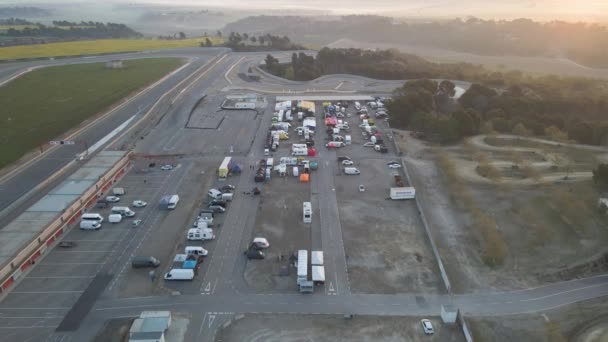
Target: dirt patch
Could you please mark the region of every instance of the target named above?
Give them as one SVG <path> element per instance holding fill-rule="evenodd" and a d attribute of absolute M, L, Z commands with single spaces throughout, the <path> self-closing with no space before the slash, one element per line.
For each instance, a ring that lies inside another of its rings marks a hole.
<path fill-rule="evenodd" d="M 453 182 L 447 181 L 444 173 L 432 156 L 432 148 L 409 136 L 407 131 L 396 135 L 405 152 L 408 168 L 416 186 L 422 189 L 417 195 L 425 210 L 455 290 L 459 292 L 502 290 L 535 286 L 549 282 L 596 274 L 604 272 L 606 266 L 601 257 L 608 238 L 608 233 L 605 229 L 607 219 L 596 211 L 597 193 L 589 179 L 576 182 L 547 182 L 517 186 L 504 182 L 504 177 L 495 181 L 478 182 L 470 178 L 465 178 L 463 184 L 479 211 L 492 220 L 496 229 L 506 244 L 506 254 L 502 263 L 491 267 L 484 263 L 479 235 L 474 228 L 475 221 L 455 189 Z M 441 149 L 456 163 L 473 161 L 477 159 L 465 145 Z M 492 159 L 496 150 L 486 154 L 485 158 Z M 588 161 L 587 157 L 580 157 L 579 161 Z M 561 148 L 549 145 L 548 150 Z M 498 151 L 503 155 L 508 155 L 508 151 Z M 561 153 L 569 152 L 562 147 Z"/>
<path fill-rule="evenodd" d="M 263 191 L 263 197 L 260 201 L 253 235 L 267 238 L 270 243 L 270 248 L 265 250 L 266 258 L 262 260 L 248 260 L 244 275 L 245 280 L 250 287 L 261 292 L 282 290 L 291 292 L 297 290 L 294 268 L 289 263 L 289 256 L 300 249 L 311 249 L 311 226 L 303 223 L 302 218 L 302 203 L 310 200 L 310 183 L 300 183 L 297 177 L 289 176 L 279 178 L 274 172 L 272 179 L 264 184 Z M 279 276 L 281 266 L 287 266 L 290 272 L 289 276 Z M 283 260 L 279 260 L 279 256 L 283 256 Z"/>
<path fill-rule="evenodd" d="M 380 317 L 356 316 L 351 319 L 346 319 L 340 316 L 317 315 L 246 315 L 218 332 L 215 341 L 230 342 L 245 341 L 252 342 L 263 341 L 267 342 L 278 341 L 285 342 L 294 341 L 315 341 L 319 342 L 348 341 L 381 341 L 385 342 L 410 341 L 414 342 L 421 341 L 464 341 L 462 334 L 456 326 L 442 325 L 438 319 L 431 319 L 436 334 L 429 336 L 423 334 L 418 317 Z"/>
<path fill-rule="evenodd" d="M 497 317 L 477 318 L 467 318 L 467 322 L 472 330 L 476 341 L 507 341 L 530 342 L 546 341 L 550 342 L 561 341 L 584 342 L 604 342 L 608 333 L 608 318 L 605 313 L 608 309 L 608 298 L 601 298 L 583 302 L 556 309 L 540 314 L 527 314 Z"/>
<path fill-rule="evenodd" d="M 437 293 L 441 286 L 438 270 L 423 228 L 422 222 L 413 201 L 393 201 L 388 198 L 394 171 L 388 168 L 384 159 L 364 159 L 356 162 L 356 166 L 360 169 L 362 175 L 356 176 L 339 175 L 335 177 L 336 191 L 338 197 L 339 209 L 351 290 L 362 293 L 403 293 L 416 292 Z M 358 184 L 365 184 L 366 190 L 361 194 L 358 190 Z"/>

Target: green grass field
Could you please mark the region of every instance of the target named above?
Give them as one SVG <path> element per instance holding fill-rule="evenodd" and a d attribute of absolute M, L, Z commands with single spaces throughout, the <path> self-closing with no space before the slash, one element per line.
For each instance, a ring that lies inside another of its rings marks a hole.
<path fill-rule="evenodd" d="M 205 38 L 188 38 L 190 39 L 176 40 L 140 39 L 117 39 L 95 40 L 54 43 L 44 44 L 13 46 L 0 48 L 0 60 L 29 58 L 72 56 L 133 51 L 151 50 L 173 48 L 194 47 L 198 47 L 200 43 L 205 41 Z M 223 43 L 223 39 L 218 37 L 209 37 L 213 44 L 216 45 Z"/>
<path fill-rule="evenodd" d="M 183 60 L 174 58 L 155 58 L 138 60 L 124 61 L 124 69 L 107 69 L 104 63 L 85 64 L 50 67 L 30 72 L 0 88 L 0 168 L 17 160 L 28 152 L 58 137 L 91 116 L 104 110 L 131 93 L 160 78 L 183 64 Z"/>

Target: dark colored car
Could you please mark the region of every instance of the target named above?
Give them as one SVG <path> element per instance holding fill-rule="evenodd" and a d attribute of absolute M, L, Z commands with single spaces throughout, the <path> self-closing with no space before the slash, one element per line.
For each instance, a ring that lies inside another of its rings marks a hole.
<path fill-rule="evenodd" d="M 159 266 L 161 262 L 157 259 L 151 256 L 137 256 L 132 259 L 132 267 L 135 268 L 145 268 L 152 267 L 154 268 Z"/>

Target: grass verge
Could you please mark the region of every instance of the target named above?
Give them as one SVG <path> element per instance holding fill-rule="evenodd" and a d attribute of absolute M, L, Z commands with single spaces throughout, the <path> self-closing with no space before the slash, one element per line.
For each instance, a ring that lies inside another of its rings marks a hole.
<path fill-rule="evenodd" d="M 124 69 L 107 69 L 104 63 L 80 64 L 45 68 L 30 72 L 0 88 L 0 162 L 1 168 L 17 160 L 28 152 L 47 143 L 79 124 L 86 119 L 106 109 L 119 100 L 148 84 L 159 79 L 182 64 L 184 60 L 173 58 L 158 58 L 123 61 Z"/>
<path fill-rule="evenodd" d="M 190 39 L 176 40 L 140 39 L 116 39 L 94 40 L 79 41 L 17 46 L 5 47 L 0 48 L 0 60 L 28 58 L 57 57 L 67 56 L 90 55 L 97 54 L 160 49 L 192 47 L 199 47 L 201 42 L 205 42 L 205 38 L 188 38 Z M 209 37 L 214 46 L 223 43 L 223 39 L 218 37 Z"/>

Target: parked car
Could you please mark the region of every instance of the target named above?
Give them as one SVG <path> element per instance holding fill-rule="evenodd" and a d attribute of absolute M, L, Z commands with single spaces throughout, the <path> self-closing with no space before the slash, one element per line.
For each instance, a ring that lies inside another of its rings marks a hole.
<path fill-rule="evenodd" d="M 161 168 L 159 169 L 164 170 L 172 170 L 173 168 L 173 166 L 168 164 L 166 165 L 161 166 Z"/>
<path fill-rule="evenodd" d="M 229 192 L 235 190 L 236 187 L 232 185 L 228 184 L 225 185 L 220 188 L 220 191 L 225 192 Z"/>
<path fill-rule="evenodd" d="M 132 222 L 132 227 L 136 227 L 140 225 L 142 221 L 141 219 L 137 219 L 133 221 Z"/>
<path fill-rule="evenodd" d="M 150 267 L 155 268 L 159 266 L 161 262 L 157 259 L 151 256 L 137 256 L 132 259 L 132 267 L 135 268 L 146 268 Z"/>
<path fill-rule="evenodd" d="M 336 114 L 337 119 L 338 118 L 344 118 L 345 116 L 343 113 L 339 112 Z"/>
<path fill-rule="evenodd" d="M 354 164 L 355 163 L 351 160 L 343 160 L 342 163 L 343 166 L 350 166 Z"/>
<path fill-rule="evenodd" d="M 133 201 L 132 205 L 134 206 L 132 207 L 140 208 L 145 207 L 147 204 L 147 202 L 139 200 L 134 200 L 136 201 Z"/>
<path fill-rule="evenodd" d="M 269 244 L 266 238 L 261 237 L 257 237 L 255 238 L 254 238 L 252 243 L 256 245 L 257 247 L 262 248 L 268 248 L 269 246 Z"/>
<path fill-rule="evenodd" d="M 425 334 L 430 335 L 434 333 L 434 330 L 431 321 L 427 319 L 422 319 L 421 322 L 422 328 Z"/>
<path fill-rule="evenodd" d="M 227 203 L 226 201 L 222 200 L 213 200 L 211 201 L 210 201 L 209 205 L 216 205 L 224 207 L 226 207 Z"/>
<path fill-rule="evenodd" d="M 106 202 L 109 203 L 115 203 L 120 201 L 120 197 L 116 196 L 107 196 L 105 199 Z"/>
<path fill-rule="evenodd" d="M 351 158 L 347 156 L 338 156 L 337 158 L 338 162 L 341 162 L 345 160 L 351 160 Z"/>
<path fill-rule="evenodd" d="M 401 164 L 400 164 L 394 163 L 396 164 L 388 164 L 388 167 L 394 169 L 396 169 L 401 168 Z"/>
<path fill-rule="evenodd" d="M 210 205 L 209 204 L 208 209 L 212 210 L 215 213 L 224 213 L 226 210 L 223 206 L 219 205 Z"/>
<path fill-rule="evenodd" d="M 364 192 L 365 190 L 365 186 L 363 185 L 359 185 L 359 190 L 360 192 Z"/>

